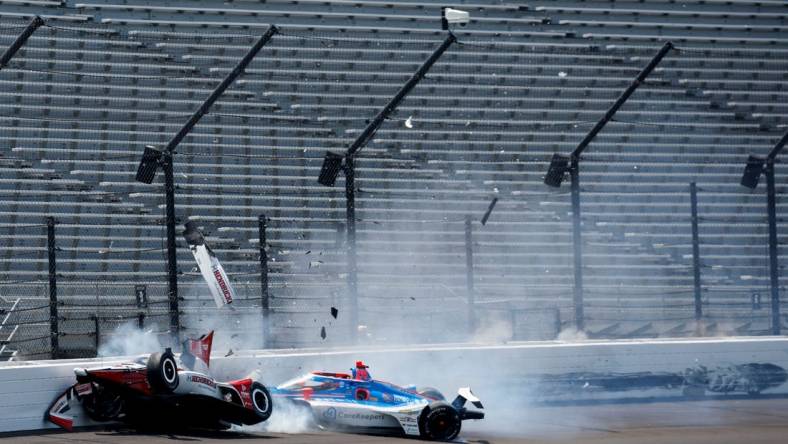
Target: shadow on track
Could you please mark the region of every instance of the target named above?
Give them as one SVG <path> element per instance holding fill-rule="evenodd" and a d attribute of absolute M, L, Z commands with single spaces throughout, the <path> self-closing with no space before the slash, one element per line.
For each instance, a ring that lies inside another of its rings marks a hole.
<path fill-rule="evenodd" d="M 200 442 L 206 440 L 259 440 L 278 439 L 279 437 L 260 434 L 253 434 L 239 431 L 202 429 L 181 427 L 176 428 L 159 426 L 160 427 L 139 427 L 119 426 L 117 427 L 108 427 L 101 431 L 95 431 L 96 436 L 101 436 L 109 438 L 114 437 L 138 437 L 142 436 L 151 437 L 165 437 L 170 440 L 190 442 L 188 441 Z"/>

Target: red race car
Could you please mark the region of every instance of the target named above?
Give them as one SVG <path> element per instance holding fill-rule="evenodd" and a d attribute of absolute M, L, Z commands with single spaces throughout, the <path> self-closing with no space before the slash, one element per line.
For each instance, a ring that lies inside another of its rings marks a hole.
<path fill-rule="evenodd" d="M 55 424 L 68 430 L 72 429 L 77 406 L 91 419 L 98 422 L 119 421 L 147 426 L 161 424 L 223 429 L 234 425 L 251 425 L 266 421 L 272 412 L 272 401 L 268 390 L 262 383 L 251 377 L 227 382 L 220 382 L 211 377 L 208 371 L 213 332 L 198 339 L 184 341 L 182 353 L 176 357 L 169 348 L 164 351 L 138 357 L 133 362 L 99 368 L 74 368 L 77 382 L 56 399 L 46 414 L 46 419 Z"/>

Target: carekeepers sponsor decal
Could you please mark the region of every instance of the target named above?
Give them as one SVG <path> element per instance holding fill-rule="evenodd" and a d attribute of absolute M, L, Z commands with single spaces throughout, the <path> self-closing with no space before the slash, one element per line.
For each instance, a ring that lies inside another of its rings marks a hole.
<path fill-rule="evenodd" d="M 349 413 L 345 412 L 341 411 L 337 411 L 336 417 L 339 419 L 348 420 L 378 421 L 384 420 L 385 418 L 384 414 L 370 413 L 362 413 L 358 412 L 354 413 Z"/>
<path fill-rule="evenodd" d="M 232 295 L 228 287 L 228 286 L 223 277 L 221 271 L 218 267 L 213 267 L 213 273 L 215 278 L 223 295 L 225 300 L 228 304 L 232 302 Z"/>
<path fill-rule="evenodd" d="M 196 383 L 197 383 L 209 386 L 212 388 L 216 388 L 216 383 L 212 379 L 197 375 L 191 375 L 190 378 L 191 382 Z"/>

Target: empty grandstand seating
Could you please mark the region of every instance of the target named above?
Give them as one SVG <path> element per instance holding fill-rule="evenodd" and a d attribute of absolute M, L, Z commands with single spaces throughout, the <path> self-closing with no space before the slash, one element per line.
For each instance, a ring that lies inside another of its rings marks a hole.
<path fill-rule="evenodd" d="M 465 217 L 472 217 L 475 309 L 481 325 L 510 312 L 517 338 L 544 338 L 546 334 L 522 326 L 532 321 L 557 330 L 572 323 L 572 236 L 568 189 L 549 189 L 541 183 L 552 154 L 570 152 L 666 39 L 677 45 L 590 146 L 580 161 L 587 327 L 591 336 L 623 337 L 695 334 L 689 182 L 698 183 L 705 334 L 761 334 L 769 331 L 769 284 L 764 186 L 751 191 L 737 185 L 748 154 L 766 154 L 785 130 L 788 53 L 786 3 L 774 1 L 707 0 L 684 6 L 673 1 L 581 0 L 510 2 L 475 0 L 454 4 L 471 12 L 472 22 L 455 32 L 459 39 L 377 133 L 357 159 L 360 322 L 365 341 L 462 339 L 462 327 L 447 338 L 441 330 L 466 318 Z M 96 343 L 95 324 L 104 336 L 122 322 L 137 322 L 140 309 L 134 303 L 134 285 L 147 284 L 152 304 L 144 310 L 147 325 L 167 330 L 162 178 L 148 186 L 133 179 L 144 145 L 163 146 L 271 22 L 282 29 L 178 148 L 175 163 L 178 224 L 194 219 L 204 229 L 248 307 L 260 307 L 257 216 L 267 215 L 274 345 L 284 347 L 341 342 L 350 328 L 347 310 L 344 178 L 331 190 L 315 182 L 326 150 L 342 151 L 442 40 L 437 0 L 124 0 L 1 0 L 0 46 L 7 47 L 34 14 L 48 21 L 0 73 L 0 228 L 3 232 L 0 297 L 20 299 L 20 308 L 34 308 L 49 300 L 45 216 L 57 218 L 58 270 L 65 342 L 86 355 Z M 187 333 L 196 333 L 213 313 L 188 249 L 179 240 L 182 308 Z M 29 347 L 47 341 L 49 314 L 10 316 L 24 325 L 14 336 Z M 778 166 L 780 254 L 785 257 L 788 170 Z M 487 225 L 478 223 L 492 196 L 500 199 Z M 246 334 L 255 335 L 256 322 L 245 321 Z M 328 315 L 331 306 L 342 309 L 337 320 Z M 760 309 L 751 302 L 757 293 L 764 301 Z"/>

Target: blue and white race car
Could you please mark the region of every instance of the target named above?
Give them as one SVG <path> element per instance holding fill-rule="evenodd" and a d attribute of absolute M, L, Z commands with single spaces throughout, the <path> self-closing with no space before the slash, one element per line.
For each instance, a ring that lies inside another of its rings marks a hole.
<path fill-rule="evenodd" d="M 271 391 L 275 401 L 281 399 L 308 407 L 316 424 L 325 429 L 371 433 L 394 433 L 434 440 L 450 441 L 456 438 L 460 432 L 463 419 L 484 419 L 484 413 L 477 410 L 468 410 L 465 406 L 467 401 L 480 409 L 484 407 L 468 388 L 460 388 L 457 396 L 450 404 L 439 391 L 432 388 L 400 387 L 387 382 L 373 380 L 363 362 L 358 361 L 351 373 L 313 372 L 286 382 Z"/>

